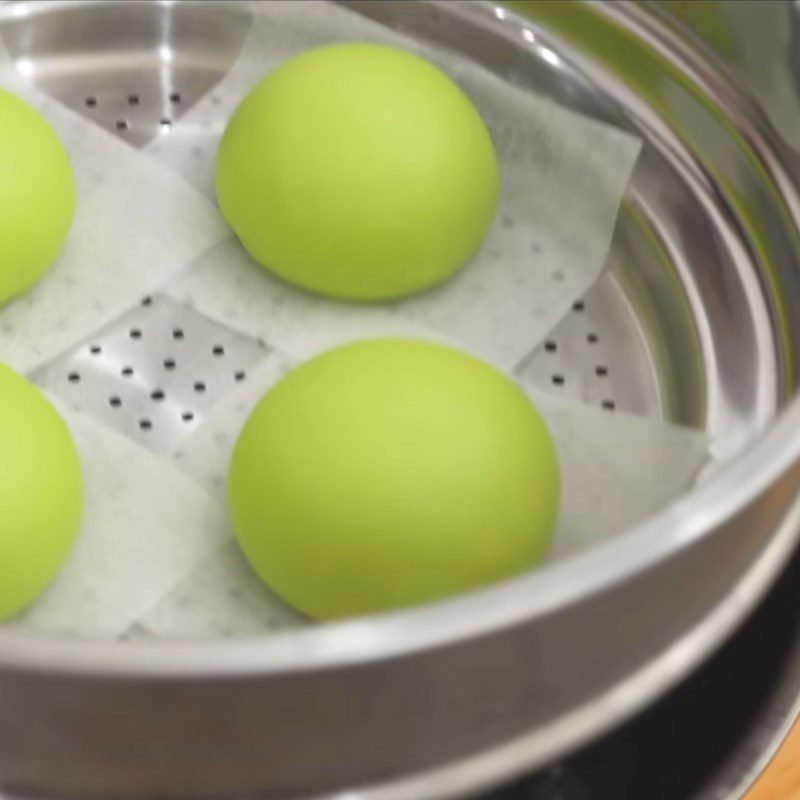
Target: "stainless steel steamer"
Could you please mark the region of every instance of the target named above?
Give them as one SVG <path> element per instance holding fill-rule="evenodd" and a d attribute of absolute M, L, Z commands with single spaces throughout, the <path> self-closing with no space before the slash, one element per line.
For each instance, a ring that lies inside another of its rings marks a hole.
<path fill-rule="evenodd" d="M 504 76 L 641 135 L 646 143 L 622 209 L 607 270 L 581 306 L 553 331 L 565 372 L 583 400 L 705 428 L 717 462 L 699 488 L 645 524 L 565 562 L 477 594 L 413 611 L 256 640 L 189 644 L 166 643 L 90 644 L 0 634 L 0 787 L 23 796 L 185 797 L 212 796 L 407 798 L 445 797 L 477 789 L 546 761 L 612 726 L 673 685 L 720 643 L 759 599 L 796 544 L 800 530 L 800 407 L 792 398 L 800 365 L 800 234 L 800 176 L 792 154 L 755 104 L 735 87 L 724 67 L 654 6 L 634 3 L 518 3 L 511 9 L 488 3 L 352 2 L 348 6 L 407 32 L 462 51 Z M 234 2 L 75 2 L 0 3 L 0 32 L 13 57 L 33 63 L 37 85 L 139 147 L 154 137 L 230 68 L 257 7 Z M 595 359 L 583 343 L 588 319 L 608 362 L 601 393 Z M 535 356 L 533 368 L 547 381 L 545 352 Z M 165 45 L 173 55 L 168 64 L 158 54 Z"/>

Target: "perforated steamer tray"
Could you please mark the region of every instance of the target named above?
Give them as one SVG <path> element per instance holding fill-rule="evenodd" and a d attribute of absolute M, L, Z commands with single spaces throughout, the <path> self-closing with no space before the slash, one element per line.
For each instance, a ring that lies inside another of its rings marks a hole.
<path fill-rule="evenodd" d="M 0 776 L 8 788 L 21 792 L 99 792 L 121 796 L 258 793 L 282 797 L 351 791 L 353 797 L 441 797 L 489 783 L 552 756 L 623 717 L 671 684 L 724 636 L 760 595 L 794 543 L 794 427 L 788 419 L 706 489 L 626 540 L 547 573 L 531 595 L 519 582 L 433 609 L 270 642 L 242 642 L 219 648 L 181 646 L 117 648 L 10 639 L 0 655 Z M 563 104 L 638 133 L 647 142 L 625 201 L 605 274 L 522 367 L 544 386 L 601 407 L 687 424 L 708 431 L 713 454 L 722 460 L 768 428 L 793 389 L 796 261 L 795 187 L 781 150 L 753 107 L 652 16 L 626 5 L 555 10 L 561 3 L 520 7 L 534 21 L 492 4 L 350 3 L 359 12 L 466 52 L 501 74 L 550 94 Z M 163 135 L 232 65 L 250 23 L 251 8 L 239 3 L 62 3 L 3 3 L 1 34 L 20 71 L 46 92 L 139 147 Z M 193 429 L 231 383 L 244 381 L 264 346 L 157 296 L 37 374 L 40 383 L 61 393 L 80 392 L 84 406 L 152 449 L 170 449 Z M 182 337 L 192 344 L 191 381 L 174 379 L 184 366 L 171 356 Z M 189 153 L 225 124 L 221 117 L 210 131 L 196 130 L 185 144 Z M 146 330 L 146 349 L 131 347 Z"/>
<path fill-rule="evenodd" d="M 32 54 L 25 40 L 33 24 L 28 17 L 13 18 L 15 5 L 8 4 L 11 19 L 4 25 L 5 42 L 23 71 L 36 75 L 34 84 L 135 146 L 145 146 L 169 132 L 173 123 L 216 83 L 236 58 L 249 26 L 249 16 L 243 7 L 176 8 L 165 13 L 187 18 L 186 34 L 192 40 L 168 43 L 171 59 L 166 66 L 161 60 L 137 70 L 132 80 L 125 64 L 104 63 L 105 41 L 99 40 L 95 31 L 113 32 L 123 50 L 140 44 L 125 38 L 143 33 L 139 26 L 156 23 L 145 18 L 159 12 L 93 8 L 96 19 L 77 30 L 63 29 L 69 8 L 57 9 L 58 3 L 36 15 L 37 51 Z M 611 410 L 616 408 L 634 413 L 664 415 L 670 419 L 698 423 L 703 411 L 662 410 L 669 401 L 659 384 L 658 373 L 641 327 L 610 272 L 587 298 L 575 304 L 574 313 L 555 329 L 531 360 L 528 368 L 535 382 L 552 391 L 555 387 L 568 396 Z M 192 372 L 207 376 L 209 385 L 229 372 L 228 364 L 236 365 L 235 343 L 228 341 L 228 360 L 209 357 Z M 186 152 L 207 151 L 210 142 L 214 143 L 227 119 L 222 115 L 208 130 L 192 130 L 192 140 L 179 144 Z M 90 364 L 65 362 L 52 365 L 45 383 L 75 380 L 73 372 L 92 371 Z M 159 352 L 175 352 L 170 340 L 172 329 L 185 323 L 183 308 L 173 307 L 175 326 L 165 324 L 158 332 L 168 335 Z M 145 323 L 150 313 L 145 305 L 139 315 L 120 322 L 118 330 Z M 125 427 L 132 435 L 146 409 L 133 403 L 126 408 L 137 418 Z M 99 396 L 88 401 L 93 409 L 107 405 L 112 393 L 101 387 Z M 138 352 L 114 349 L 110 373 L 116 378 L 117 361 Z M 171 437 L 162 424 L 141 440 L 150 445 L 162 430 Z M 205 37 L 200 42 L 187 20 L 190 12 Z M 143 17 L 135 28 L 120 15 Z M 207 394 L 199 408 L 212 406 L 213 398 Z M 156 38 L 155 29 L 146 32 Z"/>

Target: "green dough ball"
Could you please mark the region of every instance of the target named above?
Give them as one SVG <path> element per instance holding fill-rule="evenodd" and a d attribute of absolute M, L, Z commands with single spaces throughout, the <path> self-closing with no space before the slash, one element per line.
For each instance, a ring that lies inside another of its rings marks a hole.
<path fill-rule="evenodd" d="M 37 388 L 0 363 L 0 619 L 5 619 L 22 610 L 40 594 L 57 574 L 72 546 L 79 527 L 82 509 L 82 484 L 80 462 L 66 424 Z"/>
<path fill-rule="evenodd" d="M 375 612 L 436 599 L 515 575 L 537 564 L 552 539 L 559 501 L 559 471 L 553 443 L 543 421 L 520 389 L 493 368 L 454 349 L 420 341 L 382 338 L 350 345 L 320 355 L 291 373 L 265 395 L 246 424 L 234 451 L 229 480 L 229 495 L 235 530 L 248 560 L 267 585 L 294 606 L 314 618 L 329 619 Z"/>
<path fill-rule="evenodd" d="M 368 44 L 344 44 L 312 50 L 290 60 L 264 79 L 245 99 L 230 120 L 218 153 L 215 187 L 222 212 L 254 259 L 294 285 L 337 298 L 371 300 L 401 297 L 440 283 L 463 265 L 479 248 L 490 226 L 498 198 L 498 170 L 492 142 L 483 121 L 468 98 L 444 73 L 418 56 L 393 48 Z"/>
<path fill-rule="evenodd" d="M 0 89 L 0 305 L 31 288 L 44 274 L 57 258 L 69 231 L 75 208 L 75 183 L 67 156 L 54 131 L 39 113 L 14 95 Z"/>

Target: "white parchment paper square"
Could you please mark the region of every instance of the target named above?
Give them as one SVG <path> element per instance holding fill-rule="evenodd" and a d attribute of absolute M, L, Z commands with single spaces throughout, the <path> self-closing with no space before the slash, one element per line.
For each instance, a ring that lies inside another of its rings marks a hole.
<path fill-rule="evenodd" d="M 613 413 L 566 400 L 523 384 L 523 388 L 542 414 L 556 442 L 562 479 L 562 503 L 554 543 L 546 560 L 556 560 L 600 542 L 641 521 L 689 489 L 706 457 L 706 439 L 700 432 L 617 412 Z M 309 624 L 309 620 L 293 610 L 265 588 L 247 564 L 235 541 L 229 541 L 213 552 L 131 628 L 130 636 L 150 638 L 207 638 L 247 635 Z M 238 388 L 175 458 L 179 467 L 199 481 L 221 503 L 225 503 L 227 474 L 233 446 L 244 423 L 261 396 L 294 365 L 290 359 L 274 353 L 252 372 L 249 383 Z"/>
<path fill-rule="evenodd" d="M 169 281 L 203 252 L 228 234 L 216 207 L 181 178 L 57 102 L 27 86 L 0 65 L 0 84 L 37 108 L 56 130 L 70 157 L 77 184 L 77 210 L 65 247 L 51 270 L 33 290 L 0 308 L 0 360 L 25 373 L 86 337 L 136 303 L 143 296 Z"/>
<path fill-rule="evenodd" d="M 327 300 L 316 301 L 273 280 L 257 281 L 256 272 L 244 269 L 238 246 L 214 253 L 215 267 L 205 264 L 175 290 L 175 295 L 189 299 L 204 312 L 231 324 L 234 313 L 240 326 L 283 349 L 304 356 L 338 338 L 361 319 L 362 328 L 389 314 L 396 329 L 423 331 L 456 342 L 508 369 L 521 360 L 599 276 L 609 247 L 620 202 L 640 149 L 639 141 L 625 133 L 558 106 L 553 101 L 515 87 L 473 62 L 450 52 L 430 48 L 348 10 L 325 2 L 257 3 L 254 23 L 237 62 L 217 87 L 174 126 L 169 135 L 160 137 L 147 151 L 183 174 L 211 196 L 216 150 L 228 116 L 255 83 L 290 56 L 316 45 L 344 41 L 376 41 L 415 50 L 435 61 L 460 84 L 475 103 L 491 132 L 501 169 L 501 201 L 492 230 L 478 256 L 448 283 L 422 295 L 392 305 L 346 307 Z M 304 342 L 294 337 L 297 319 L 303 320 Z M 285 328 L 279 320 L 290 316 Z"/>
<path fill-rule="evenodd" d="M 59 402 L 59 409 L 70 427 L 81 459 L 85 489 L 85 512 L 78 540 L 64 570 L 51 586 L 13 625 L 41 632 L 71 633 L 85 637 L 115 638 L 120 635 L 195 569 L 231 535 L 227 514 L 223 506 L 173 466 L 97 422 Z"/>

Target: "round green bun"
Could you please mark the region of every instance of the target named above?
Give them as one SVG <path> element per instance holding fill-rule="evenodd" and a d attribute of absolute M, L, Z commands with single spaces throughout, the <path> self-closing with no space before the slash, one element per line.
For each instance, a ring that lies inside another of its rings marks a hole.
<path fill-rule="evenodd" d="M 240 546 L 258 575 L 276 593 L 310 617 L 326 620 L 383 611 L 433 600 L 498 581 L 534 567 L 551 543 L 559 505 L 560 479 L 555 449 L 547 428 L 522 391 L 497 370 L 453 348 L 415 340 L 383 339 L 359 342 L 330 351 L 294 370 L 264 396 L 247 422 L 236 445 L 229 476 L 229 503 Z"/>
<path fill-rule="evenodd" d="M 491 224 L 498 198 L 498 169 L 490 134 L 472 103 L 450 78 L 424 59 L 400 49 L 370 44 L 341 44 L 310 50 L 284 63 L 254 88 L 231 117 L 219 150 L 216 169 L 216 193 L 223 214 L 254 259 L 290 283 L 331 297 L 362 301 L 398 298 L 439 284 L 466 263 L 479 248 Z"/>
<path fill-rule="evenodd" d="M 66 424 L 40 391 L 5 365 L 0 364 L 0 620 L 9 618 L 28 606 L 48 585 L 57 574 L 70 551 L 79 529 L 83 502 L 81 468 L 78 456 Z"/>
<path fill-rule="evenodd" d="M 75 182 L 67 155 L 56 134 L 48 123 L 38 112 L 11 93 L 0 88 L 0 305 L 30 289 L 46 272 L 57 258 L 69 231 L 75 210 Z"/>

